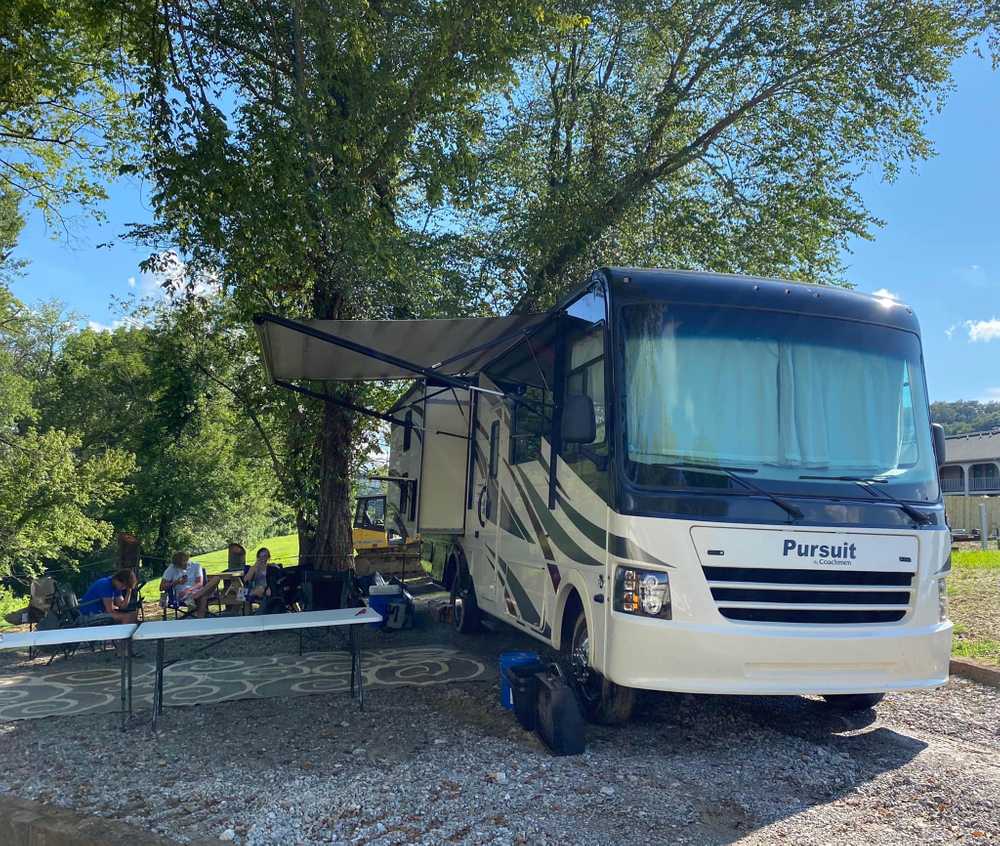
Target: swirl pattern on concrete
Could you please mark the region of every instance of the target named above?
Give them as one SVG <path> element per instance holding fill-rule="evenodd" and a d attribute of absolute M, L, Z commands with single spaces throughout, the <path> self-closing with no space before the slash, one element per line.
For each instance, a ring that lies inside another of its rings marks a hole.
<path fill-rule="evenodd" d="M 315 652 L 302 655 L 251 656 L 238 659 L 202 658 L 178 662 L 164 670 L 164 705 L 204 705 L 236 700 L 348 692 L 350 684 L 350 656 L 345 652 Z M 105 668 L 35 671 L 0 677 L 0 722 L 119 710 L 119 672 L 117 664 Z M 452 649 L 433 646 L 364 651 L 363 670 L 366 687 L 422 686 L 475 680 L 485 673 L 485 665 L 475 658 Z M 134 665 L 133 705 L 138 711 L 150 707 L 152 699 L 153 663 L 137 660 Z"/>

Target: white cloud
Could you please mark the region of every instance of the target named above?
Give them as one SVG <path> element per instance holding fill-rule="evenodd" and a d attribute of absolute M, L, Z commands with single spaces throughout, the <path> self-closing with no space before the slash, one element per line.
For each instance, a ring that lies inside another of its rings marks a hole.
<path fill-rule="evenodd" d="M 128 281 L 128 285 L 129 287 L 134 289 L 136 286 L 136 279 L 134 276 L 130 276 L 127 281 Z"/>
<path fill-rule="evenodd" d="M 987 388 L 981 401 L 988 402 L 995 402 L 1000 401 L 1000 387 L 994 387 L 990 388 Z"/>
<path fill-rule="evenodd" d="M 87 328 L 92 331 L 97 332 L 111 333 L 118 328 L 123 325 L 123 321 L 119 320 L 114 321 L 110 324 L 105 324 L 92 320 L 87 322 Z"/>
<path fill-rule="evenodd" d="M 991 320 L 966 321 L 965 324 L 968 329 L 970 341 L 975 342 L 981 341 L 986 342 L 994 340 L 1000 340 L 1000 319 L 994 316 Z"/>
<path fill-rule="evenodd" d="M 889 290 L 885 288 L 881 288 L 874 291 L 873 293 L 875 297 L 889 298 L 895 300 L 901 300 L 900 296 L 896 293 Z"/>
<path fill-rule="evenodd" d="M 952 324 L 945 330 L 945 334 L 949 341 L 951 340 L 956 329 L 958 328 L 959 324 Z"/>

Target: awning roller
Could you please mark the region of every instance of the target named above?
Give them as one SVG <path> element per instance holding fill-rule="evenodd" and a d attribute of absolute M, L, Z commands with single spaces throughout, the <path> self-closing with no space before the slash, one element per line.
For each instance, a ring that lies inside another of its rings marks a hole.
<path fill-rule="evenodd" d="M 276 381 L 310 380 L 319 381 L 367 381 L 418 378 L 421 374 L 412 368 L 401 366 L 399 361 L 448 376 L 476 373 L 483 365 L 517 344 L 550 315 L 544 314 L 501 317 L 419 320 L 309 320 L 293 322 L 267 315 L 258 316 L 255 321 L 268 373 Z M 295 326 L 309 328 L 370 350 L 372 354 L 352 350 L 304 333 Z"/>

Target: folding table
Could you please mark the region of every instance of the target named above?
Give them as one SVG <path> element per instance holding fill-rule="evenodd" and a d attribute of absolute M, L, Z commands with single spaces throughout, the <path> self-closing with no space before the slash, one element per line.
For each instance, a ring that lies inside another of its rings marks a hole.
<path fill-rule="evenodd" d="M 136 624 L 112 624 L 101 626 L 87 626 L 12 633 L 6 634 L 0 631 L 0 650 L 25 649 L 31 650 L 42 647 L 81 643 L 113 641 L 124 641 L 121 659 L 120 682 L 121 726 L 124 731 L 126 723 L 126 709 L 131 712 L 132 665 L 131 660 L 131 638 L 138 627 Z"/>
<path fill-rule="evenodd" d="M 194 651 L 199 652 L 236 635 L 287 630 L 302 630 L 348 626 L 351 657 L 351 695 L 359 699 L 359 705 L 363 709 L 363 675 L 361 669 L 361 655 L 356 632 L 359 625 L 377 623 L 382 620 L 381 615 L 367 607 L 319 611 L 197 619 L 189 618 L 179 621 L 150 622 L 139 625 L 132 636 L 132 641 L 155 641 L 156 649 L 152 726 L 156 731 L 163 704 L 163 670 L 181 659 L 165 662 L 164 657 L 165 640 L 210 637 L 214 640 Z M 129 684 L 128 713 L 132 711 L 131 688 Z"/>

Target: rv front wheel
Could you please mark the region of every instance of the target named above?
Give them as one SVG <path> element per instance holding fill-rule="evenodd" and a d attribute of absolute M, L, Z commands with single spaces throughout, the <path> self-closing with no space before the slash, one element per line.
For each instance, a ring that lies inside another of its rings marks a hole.
<path fill-rule="evenodd" d="M 611 682 L 591 667 L 588 629 L 585 614 L 581 609 L 576 620 L 570 642 L 563 647 L 568 655 L 587 719 L 593 722 L 606 725 L 624 724 L 630 720 L 635 700 L 635 690 Z"/>
<path fill-rule="evenodd" d="M 884 693 L 869 693 L 867 694 L 851 694 L 827 695 L 823 697 L 830 706 L 840 711 L 849 712 L 864 711 L 875 707 L 884 697 Z"/>
<path fill-rule="evenodd" d="M 480 622 L 480 611 L 476 600 L 475 591 L 471 576 L 464 567 L 459 566 L 456 570 L 451 586 L 451 598 L 452 620 L 455 629 L 461 633 L 465 634 L 478 631 Z"/>

